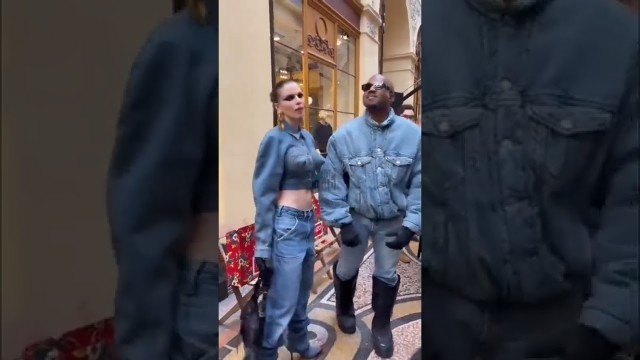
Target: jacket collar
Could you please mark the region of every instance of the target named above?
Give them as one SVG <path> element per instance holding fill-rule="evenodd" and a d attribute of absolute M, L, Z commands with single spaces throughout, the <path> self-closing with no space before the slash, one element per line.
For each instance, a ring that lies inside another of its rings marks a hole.
<path fill-rule="evenodd" d="M 388 127 L 394 123 L 395 119 L 395 114 L 394 110 L 390 108 L 388 117 L 382 123 L 378 124 L 375 120 L 371 118 L 370 114 L 367 111 L 365 114 L 365 120 L 366 122 L 370 127 L 383 129 Z"/>
<path fill-rule="evenodd" d="M 292 135 L 298 139 L 300 139 L 302 136 L 301 128 L 299 127 L 295 127 L 285 120 L 283 120 L 283 126 L 284 130 Z"/>

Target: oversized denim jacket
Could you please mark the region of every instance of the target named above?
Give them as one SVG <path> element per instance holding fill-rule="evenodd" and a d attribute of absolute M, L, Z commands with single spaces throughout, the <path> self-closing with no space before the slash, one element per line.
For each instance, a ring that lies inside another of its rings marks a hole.
<path fill-rule="evenodd" d="M 350 121 L 341 127 L 328 141 L 326 162 L 322 168 L 319 190 L 320 203 L 323 219 L 332 226 L 339 226 L 352 222 L 351 211 L 370 219 L 389 219 L 404 216 L 403 225 L 416 233 L 421 232 L 421 174 L 420 129 L 414 123 L 396 115 L 390 110 L 389 117 L 379 125 L 366 114 Z M 345 185 L 344 177 L 345 171 L 349 178 L 349 186 Z"/>
<path fill-rule="evenodd" d="M 532 303 L 543 301 L 571 289 L 576 281 L 591 282 L 590 296 L 584 305 L 580 322 L 596 329 L 613 342 L 623 345 L 638 343 L 638 181 L 639 173 L 638 112 L 638 24 L 635 15 L 613 0 L 516 0 L 511 10 L 501 9 L 500 0 L 460 0 L 423 2 L 423 45 L 423 151 L 425 161 L 423 202 L 423 265 L 434 279 L 468 297 L 479 301 Z"/>
<path fill-rule="evenodd" d="M 276 126 L 266 134 L 260 145 L 255 166 L 253 181 L 253 192 L 256 209 L 255 226 L 256 249 L 255 257 L 270 258 L 272 244 L 278 195 L 281 190 L 312 190 L 317 188 L 318 178 L 324 159 L 316 151 L 315 141 L 310 133 L 303 129 L 294 129 L 285 121 L 283 130 Z"/>

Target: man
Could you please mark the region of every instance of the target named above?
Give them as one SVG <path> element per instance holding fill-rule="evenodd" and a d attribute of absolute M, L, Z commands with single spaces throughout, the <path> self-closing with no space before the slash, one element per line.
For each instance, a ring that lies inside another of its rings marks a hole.
<path fill-rule="evenodd" d="M 415 115 L 415 111 L 414 107 L 410 104 L 403 104 L 400 109 L 401 115 L 399 115 L 415 123 L 417 122 L 416 116 Z"/>
<path fill-rule="evenodd" d="M 396 269 L 401 250 L 421 228 L 421 211 L 420 207 L 421 175 L 420 129 L 415 125 L 397 116 L 391 107 L 394 97 L 393 85 L 381 75 L 374 75 L 362 88 L 366 113 L 342 126 L 329 140 L 327 158 L 322 170 L 322 178 L 319 191 L 322 215 L 329 225 L 340 228 L 342 247 L 338 262 L 334 266 L 334 283 L 336 291 L 336 311 L 339 328 L 348 335 L 356 331 L 353 299 L 359 267 L 368 249 L 368 241 L 371 236 L 375 257 L 375 267 L 373 275 L 372 304 L 374 315 L 372 324 L 373 346 L 377 355 L 383 358 L 390 358 L 393 354 L 393 340 L 390 325 L 390 321 L 400 282 Z M 349 179 L 348 187 L 344 180 L 345 171 Z"/>
<path fill-rule="evenodd" d="M 638 152 L 638 23 L 633 14 L 613 0 L 460 0 L 423 2 L 424 67 L 423 110 L 424 193 L 423 296 L 427 359 L 529 359 L 608 360 L 621 350 L 638 344 Z"/>
<path fill-rule="evenodd" d="M 218 316 L 217 213 L 218 209 L 216 153 L 217 149 L 217 0 L 193 0 L 188 2 L 188 8 L 165 21 L 154 30 L 133 65 L 119 120 L 117 137 L 108 179 L 108 212 L 118 270 L 117 291 L 115 302 L 116 352 L 120 360 L 163 360 L 218 359 Z"/>

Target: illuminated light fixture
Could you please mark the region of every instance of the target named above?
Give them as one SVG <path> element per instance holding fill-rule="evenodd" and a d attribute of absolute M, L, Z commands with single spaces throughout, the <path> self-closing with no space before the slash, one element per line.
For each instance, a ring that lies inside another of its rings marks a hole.
<path fill-rule="evenodd" d="M 273 39 L 275 41 L 279 41 L 285 36 L 283 36 L 280 34 L 276 32 L 274 32 Z"/>
<path fill-rule="evenodd" d="M 308 97 L 308 104 L 311 105 L 312 105 L 313 102 L 313 98 L 312 97 Z"/>

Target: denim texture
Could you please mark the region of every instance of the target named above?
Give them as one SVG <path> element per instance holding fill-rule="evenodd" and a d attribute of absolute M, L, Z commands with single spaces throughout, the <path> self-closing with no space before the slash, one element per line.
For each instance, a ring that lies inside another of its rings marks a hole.
<path fill-rule="evenodd" d="M 173 345 L 172 360 L 218 360 L 218 336 L 219 332 L 217 324 L 218 318 L 218 264 L 207 262 L 190 262 L 184 268 L 180 277 L 180 281 L 178 307 L 176 315 L 176 336 Z"/>
<path fill-rule="evenodd" d="M 253 178 L 253 195 L 256 208 L 255 225 L 256 248 L 255 257 L 269 258 L 272 250 L 272 240 L 278 193 L 283 190 L 298 190 L 307 189 L 312 190 L 316 188 L 321 167 L 325 159 L 317 153 L 315 141 L 310 133 L 303 129 L 294 129 L 287 121 L 283 122 L 284 128 L 275 127 L 266 134 L 259 147 Z"/>
<path fill-rule="evenodd" d="M 186 9 L 169 17 L 152 30 L 132 65 L 119 117 L 115 144 L 107 178 L 107 212 L 118 275 L 115 302 L 115 346 L 119 360 L 170 359 L 176 329 L 176 311 L 178 307 L 178 289 L 183 258 L 176 250 L 183 249 L 194 220 L 199 214 L 216 212 L 218 208 L 217 166 L 211 166 L 217 158 L 218 101 L 217 6 L 214 1 L 206 1 L 211 7 L 211 21 L 205 25 L 194 19 Z M 217 321 L 212 319 L 211 328 L 217 328 Z M 210 305 L 217 311 L 215 298 Z M 215 338 L 210 341 L 217 347 Z"/>
<path fill-rule="evenodd" d="M 391 241 L 395 239 L 402 224 L 402 217 L 398 216 L 396 219 L 373 221 L 368 219 L 356 213 L 352 214 L 353 225 L 360 238 L 364 240 L 358 246 L 352 247 L 342 246 L 340 252 L 336 272 L 339 279 L 352 279 L 357 273 L 363 260 L 368 248 L 368 239 L 371 238 L 374 252 L 374 270 L 373 275 L 392 288 L 397 283 L 398 277 L 396 270 L 401 251 L 392 249 L 386 246 L 386 242 Z"/>
<path fill-rule="evenodd" d="M 473 300 L 506 303 L 538 303 L 572 290 L 569 278 L 580 277 L 591 282 L 591 292 L 583 307 L 580 322 L 594 328 L 618 345 L 638 343 L 638 159 L 638 115 L 638 22 L 634 14 L 615 1 L 591 0 L 518 0 L 508 13 L 496 8 L 496 0 L 471 0 L 463 1 L 431 1 L 423 4 L 423 44 L 427 44 L 423 59 L 423 152 L 425 160 L 423 203 L 423 264 L 433 279 Z"/>
<path fill-rule="evenodd" d="M 279 206 L 276 214 L 272 256 L 273 274 L 267 295 L 265 313 L 265 320 L 263 346 L 267 348 L 276 348 L 280 345 L 279 341 L 287 329 L 287 347 L 304 352 L 308 346 L 307 329 L 309 322 L 307 307 L 313 283 L 315 256 L 314 244 L 315 240 L 315 210 L 303 211 L 284 206 Z"/>
<path fill-rule="evenodd" d="M 344 124 L 329 140 L 326 161 L 322 168 L 319 194 L 322 216 L 329 225 L 339 227 L 352 221 L 351 213 L 357 213 L 371 220 L 386 220 L 404 216 L 403 225 L 418 234 L 421 230 L 421 172 L 420 129 L 416 124 L 394 114 L 392 109 L 384 123 L 378 124 L 366 114 Z M 345 183 L 343 176 L 346 172 L 349 177 L 349 187 Z"/>
<path fill-rule="evenodd" d="M 562 360 L 564 350 L 575 330 L 584 297 L 584 287 L 576 287 L 573 291 L 538 304 L 505 304 L 499 305 L 474 302 L 429 280 L 428 274 L 423 274 L 423 286 L 424 318 L 430 319 L 422 325 L 422 338 L 430 344 L 423 354 L 425 360 L 448 360 L 471 359 L 494 360 Z"/>

